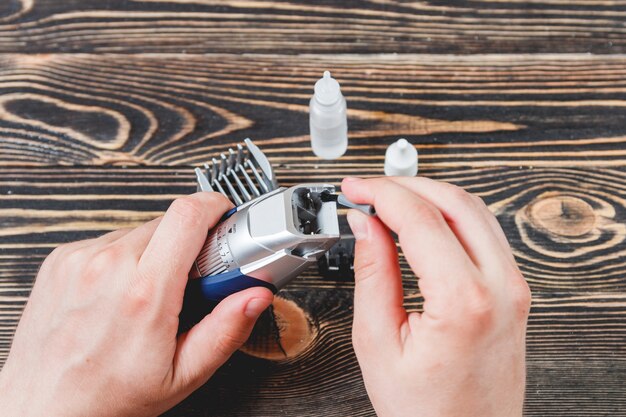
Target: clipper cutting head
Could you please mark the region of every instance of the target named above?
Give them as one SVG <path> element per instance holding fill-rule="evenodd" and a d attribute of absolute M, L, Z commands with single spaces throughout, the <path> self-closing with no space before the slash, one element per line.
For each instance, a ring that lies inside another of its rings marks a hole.
<path fill-rule="evenodd" d="M 321 194 L 334 191 L 334 186 L 326 184 L 303 184 L 294 187 L 278 189 L 230 210 L 216 227 L 209 232 L 205 243 L 189 275 L 193 286 L 197 285 L 207 298 L 220 299 L 236 290 L 240 290 L 247 286 L 264 286 L 276 292 L 307 268 L 314 263 L 340 238 L 336 202 L 323 200 Z"/>

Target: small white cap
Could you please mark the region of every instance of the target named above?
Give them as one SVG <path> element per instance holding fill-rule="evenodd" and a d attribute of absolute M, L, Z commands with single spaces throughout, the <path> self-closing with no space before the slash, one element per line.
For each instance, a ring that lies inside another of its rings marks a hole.
<path fill-rule="evenodd" d="M 418 153 L 415 147 L 410 144 L 406 139 L 402 138 L 392 144 L 387 148 L 385 156 L 385 163 L 384 167 L 385 175 L 390 176 L 415 176 L 418 171 Z"/>
<path fill-rule="evenodd" d="M 317 81 L 314 88 L 314 97 L 320 104 L 328 106 L 332 105 L 338 101 L 342 97 L 339 83 L 332 77 L 329 71 L 325 71 L 322 78 Z"/>

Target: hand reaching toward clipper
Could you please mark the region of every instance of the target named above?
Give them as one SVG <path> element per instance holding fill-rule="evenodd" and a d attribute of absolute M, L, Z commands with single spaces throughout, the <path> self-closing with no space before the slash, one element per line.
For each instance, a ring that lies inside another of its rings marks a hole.
<path fill-rule="evenodd" d="M 0 408 L 4 414 L 18 416 L 112 416 L 131 416 L 156 415 L 169 409 L 204 383 L 248 337 L 257 318 L 273 299 L 271 291 L 260 287 L 248 289 L 226 298 L 211 313 L 187 332 L 177 336 L 179 320 L 188 273 L 210 229 L 230 207 L 228 200 L 217 193 L 198 193 L 175 201 L 164 216 L 132 230 L 119 230 L 94 239 L 67 244 L 56 249 L 43 264 L 17 330 L 8 359 L 0 375 Z"/>
<path fill-rule="evenodd" d="M 521 416 L 525 381 L 525 335 L 530 303 L 530 291 L 517 266 L 507 241 L 497 221 L 481 200 L 452 185 L 423 178 L 392 177 L 367 180 L 345 179 L 341 189 L 351 201 L 375 205 L 379 218 L 370 218 L 354 210 L 349 211 L 348 219 L 356 239 L 355 269 L 356 281 L 354 308 L 353 343 L 369 396 L 379 416 L 481 416 Z M 385 225 L 397 234 L 406 259 L 418 278 L 419 287 L 424 300 L 423 313 L 407 313 L 403 307 L 403 290 L 395 243 Z"/>

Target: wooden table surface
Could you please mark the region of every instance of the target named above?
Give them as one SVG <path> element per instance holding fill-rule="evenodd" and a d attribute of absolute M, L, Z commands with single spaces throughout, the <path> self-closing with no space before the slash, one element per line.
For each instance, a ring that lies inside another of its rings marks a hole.
<path fill-rule="evenodd" d="M 420 174 L 458 184 L 483 197 L 504 228 L 534 295 L 528 333 L 528 373 L 526 411 L 527 416 L 626 416 L 626 54 L 626 1 L 502 0 L 404 2 L 389 0 L 352 1 L 134 0 L 2 0 L 0 10 L 0 366 L 6 358 L 15 328 L 41 261 L 56 245 L 147 221 L 165 210 L 172 199 L 195 190 L 192 167 L 250 136 L 266 153 L 277 169 L 279 183 L 286 186 L 309 180 L 337 182 L 346 175 L 381 176 L 385 147 L 401 136 L 409 138 L 420 150 Z M 237 353 L 212 381 L 166 415 L 173 416 L 373 416 L 351 346 L 350 333 L 353 282 L 324 279 L 311 270 L 282 292 L 276 308 L 285 353 L 278 349 L 268 326 L 258 328 L 245 353 Z M 350 147 L 343 159 L 320 162 L 310 151 L 308 135 L 308 102 L 314 82 L 326 68 L 340 81 L 349 106 Z M 412 272 L 404 265 L 406 303 L 419 310 L 421 301 Z"/>

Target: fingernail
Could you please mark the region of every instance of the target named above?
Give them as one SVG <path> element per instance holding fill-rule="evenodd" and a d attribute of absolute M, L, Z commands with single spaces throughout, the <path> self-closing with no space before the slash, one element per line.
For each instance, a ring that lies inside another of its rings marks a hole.
<path fill-rule="evenodd" d="M 343 182 L 349 183 L 347 182 L 353 182 L 362 180 L 361 178 L 355 177 L 345 177 L 343 180 Z"/>
<path fill-rule="evenodd" d="M 246 306 L 244 314 L 249 318 L 256 319 L 263 311 L 269 307 L 270 301 L 264 298 L 252 298 Z"/>
<path fill-rule="evenodd" d="M 353 234 L 356 240 L 367 240 L 369 234 L 368 217 L 364 214 L 354 209 L 348 211 L 347 215 L 347 219 Z"/>

